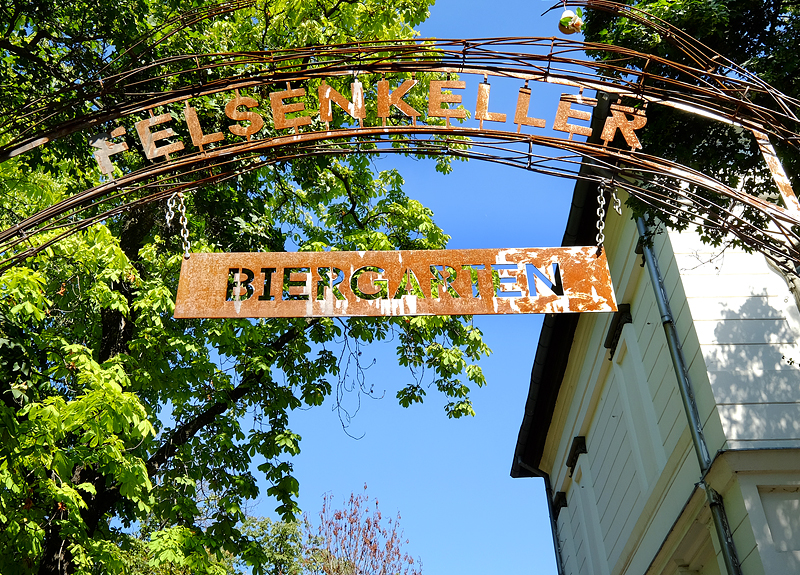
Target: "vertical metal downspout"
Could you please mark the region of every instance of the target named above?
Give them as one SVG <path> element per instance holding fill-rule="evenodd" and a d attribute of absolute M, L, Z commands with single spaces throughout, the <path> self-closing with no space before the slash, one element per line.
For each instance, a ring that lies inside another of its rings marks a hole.
<path fill-rule="evenodd" d="M 559 539 L 558 538 L 558 530 L 553 508 L 553 493 L 549 475 L 550 474 L 542 472 L 542 476 L 545 483 L 546 495 L 548 502 L 548 508 L 555 555 L 558 575 L 564 575 L 563 565 Z"/>
<path fill-rule="evenodd" d="M 656 257 L 652 247 L 644 240 L 647 236 L 647 226 L 643 218 L 637 218 L 636 223 L 639 234 L 642 239 L 643 252 L 654 291 L 674 370 L 678 380 L 679 389 L 688 421 L 693 444 L 702 475 L 698 485 L 704 489 L 710 508 L 728 575 L 741 575 L 741 569 L 721 496 L 705 481 L 705 477 L 711 466 L 712 462 L 706 441 L 686 363 Z"/>
<path fill-rule="evenodd" d="M 536 477 L 540 477 L 544 480 L 550 521 L 551 533 L 553 540 L 554 551 L 558 575 L 564 575 L 560 545 L 558 538 L 558 533 L 556 520 L 553 508 L 553 494 L 549 474 L 537 468 L 530 466 L 519 459 L 518 464 Z"/>

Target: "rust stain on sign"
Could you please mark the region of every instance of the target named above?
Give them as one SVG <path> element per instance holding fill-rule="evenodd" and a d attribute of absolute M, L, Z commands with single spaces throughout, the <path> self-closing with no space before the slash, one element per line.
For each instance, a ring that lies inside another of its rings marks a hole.
<path fill-rule="evenodd" d="M 221 318 L 355 316 L 452 315 L 531 313 L 604 312 L 617 310 L 606 257 L 595 247 L 557 247 L 547 248 L 353 252 L 196 253 L 183 261 L 175 308 L 175 318 Z"/>

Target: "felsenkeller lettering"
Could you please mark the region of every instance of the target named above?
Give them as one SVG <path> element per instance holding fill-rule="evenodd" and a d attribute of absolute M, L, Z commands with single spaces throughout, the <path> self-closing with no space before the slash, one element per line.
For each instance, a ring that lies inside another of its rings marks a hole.
<path fill-rule="evenodd" d="M 407 79 L 392 86 L 388 80 L 382 79 L 375 83 L 371 96 L 376 101 L 377 125 L 366 125 L 366 94 L 362 83 L 356 78 L 349 84 L 350 96 L 344 95 L 323 79 L 316 90 L 318 107 L 308 110 L 307 88 L 286 84 L 285 89 L 268 91 L 267 97 L 259 99 L 233 90 L 224 103 L 224 115 L 229 122 L 226 132 L 247 142 L 259 141 L 259 132 L 269 123 L 281 135 L 297 137 L 315 131 L 311 126 L 314 120 L 320 120 L 328 131 L 335 113 L 347 115 L 357 130 L 381 128 L 390 130 L 387 120 L 393 116 L 407 119 L 415 127 L 431 127 L 446 130 L 455 128 L 451 121 L 462 121 L 468 116 L 464 104 L 467 93 L 467 82 L 460 80 L 432 80 L 427 91 L 427 109 L 423 112 L 413 107 L 405 98 L 418 84 L 417 80 Z M 562 94 L 553 110 L 531 109 L 531 91 L 527 81 L 519 88 L 515 109 L 503 111 L 493 109 L 491 102 L 491 85 L 484 78 L 474 95 L 473 118 L 479 122 L 478 128 L 458 126 L 462 131 L 491 129 L 508 130 L 503 124 L 512 116 L 517 133 L 548 128 L 564 134 L 571 140 L 575 135 L 592 136 L 592 129 L 588 124 L 597 99 L 577 94 Z M 134 122 L 133 131 L 138 139 L 137 147 L 150 161 L 174 159 L 182 153 L 206 152 L 227 138 L 225 131 L 207 133 L 204 124 L 211 124 L 208 118 L 201 118 L 190 97 L 185 102 L 181 118 L 168 113 L 154 114 L 152 109 L 150 117 Z M 646 125 L 645 109 L 614 104 L 599 136 L 606 145 L 620 133 L 631 150 L 642 149 L 635 132 Z M 132 134 L 125 126 L 119 125 L 107 132 L 93 136 L 89 141 L 101 172 L 108 175 L 114 172 L 113 156 L 132 148 Z M 443 127 L 421 122 L 422 117 L 444 119 Z M 188 139 L 177 135 L 176 129 L 180 123 L 188 134 Z"/>

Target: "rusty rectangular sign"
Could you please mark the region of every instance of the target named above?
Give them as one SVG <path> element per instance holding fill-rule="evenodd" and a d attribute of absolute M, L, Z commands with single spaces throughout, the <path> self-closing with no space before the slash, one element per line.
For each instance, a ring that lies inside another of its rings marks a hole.
<path fill-rule="evenodd" d="M 451 315 L 533 313 L 604 312 L 617 310 L 606 257 L 595 247 L 555 247 L 545 248 L 345 252 L 194 253 L 183 261 L 175 308 L 175 318 L 237 318 L 280 317 Z"/>

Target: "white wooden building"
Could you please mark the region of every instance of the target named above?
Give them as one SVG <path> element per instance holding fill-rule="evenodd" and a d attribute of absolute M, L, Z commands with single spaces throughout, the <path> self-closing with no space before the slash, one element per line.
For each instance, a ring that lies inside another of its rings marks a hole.
<path fill-rule="evenodd" d="M 548 487 L 560 572 L 571 575 L 725 575 L 726 566 L 706 493 L 699 483 L 703 477 L 649 270 L 643 264 L 636 222 L 612 212 L 606 220 L 606 248 L 618 303 L 629 305 L 629 313 L 546 316 L 534 364 L 531 386 L 512 467 L 513 477 L 543 476 Z M 685 360 L 711 462 L 704 479 L 719 495 L 743 575 L 776 575 L 800 573 L 800 319 L 797 304 L 782 275 L 774 271 L 761 255 L 728 249 L 723 252 L 702 244 L 694 233 L 657 233 L 652 244 Z M 577 185 L 564 245 L 590 245 L 595 241 L 596 189 L 581 183 Z"/>

